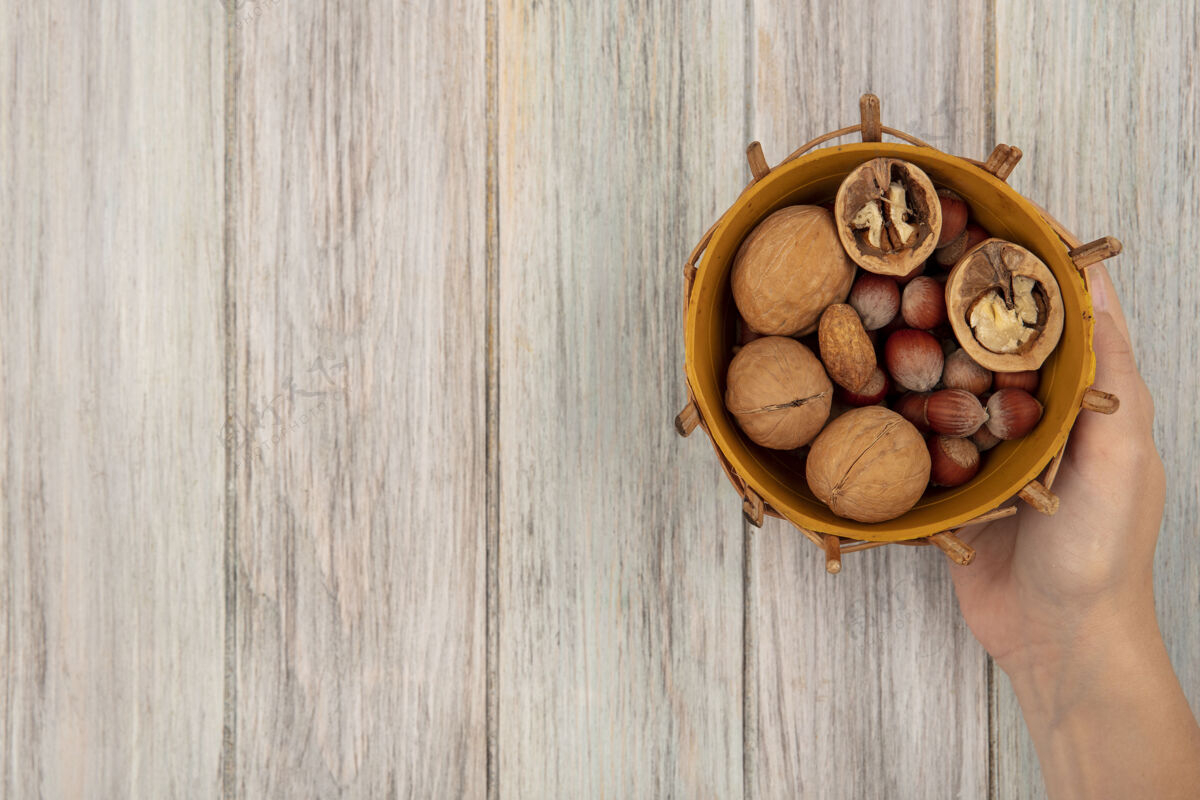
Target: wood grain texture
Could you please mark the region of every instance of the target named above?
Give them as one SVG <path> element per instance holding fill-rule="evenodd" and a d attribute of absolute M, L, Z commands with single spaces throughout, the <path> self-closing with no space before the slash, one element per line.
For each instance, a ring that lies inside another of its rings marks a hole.
<path fill-rule="evenodd" d="M 1200 546 L 1200 427 L 1194 404 L 1200 385 L 1200 330 L 1195 300 L 1200 294 L 1200 272 L 1195 268 L 1200 245 L 1200 62 L 1197 52 L 1198 3 L 1188 2 L 1066 4 L 1053 9 L 1025 1 L 997 4 L 997 80 L 996 125 L 999 139 L 1021 147 L 1025 155 L 1009 182 L 1052 212 L 1085 242 L 1106 234 L 1121 239 L 1125 251 L 1107 264 L 1125 310 L 1140 367 L 1156 403 L 1155 435 L 1168 475 L 1167 503 L 1156 558 L 1156 600 L 1159 620 L 1170 656 L 1194 711 L 1200 708 L 1200 633 L 1194 621 L 1200 590 L 1200 565 L 1195 556 Z M 997 680 L 997 773 L 999 798 L 1040 798 L 1045 796 L 1035 754 L 1008 680 Z"/>
<path fill-rule="evenodd" d="M 679 270 L 688 250 L 746 182 L 745 144 L 761 138 L 770 164 L 815 134 L 856 121 L 862 91 L 880 94 L 884 121 L 952 152 L 984 158 L 997 138 L 1025 150 L 1011 182 L 1086 240 L 1112 233 L 1126 246 L 1111 266 L 1157 406 L 1156 434 L 1171 476 L 1155 587 L 1166 644 L 1194 709 L 1200 706 L 1200 563 L 1200 427 L 1192 407 L 1200 382 L 1197 251 L 1200 247 L 1200 71 L 1197 3 L 995 4 L 995 20 L 943 0 L 884 15 L 864 3 L 502 2 L 491 4 L 495 92 L 488 98 L 488 2 L 366 4 L 228 0 L 235 7 L 236 115 L 225 121 L 226 19 L 223 4 L 54 3 L 0 10 L 0 240 L 6 243 L 0 297 L 0 797 L 215 797 L 228 768 L 237 797 L 592 797 L 1045 797 L 1034 752 L 1006 677 L 995 671 L 989 783 L 987 659 L 959 618 L 944 558 L 936 549 L 887 547 L 843 554 L 841 574 L 825 574 L 823 552 L 776 519 L 744 541 L 738 503 L 702 435 L 679 441 L 670 420 L 684 404 Z M 485 592 L 488 485 L 494 487 L 498 738 L 491 786 L 487 769 Z M 223 572 L 224 437 L 236 445 L 235 571 Z M 222 253 L 225 122 L 234 123 L 233 259 Z M 236 644 L 228 698 L 237 724 L 222 765 L 223 649 Z M 499 295 L 487 330 L 488 206 L 494 201 Z M 225 345 L 231 340 L 237 418 L 225 424 Z M 224 580 L 236 587 L 237 631 L 224 630 Z M 497 359 L 499 394 L 487 402 L 488 357 Z M 223 331 L 225 280 L 237 313 Z M 495 155 L 495 198 L 484 177 Z"/>
<path fill-rule="evenodd" d="M 481 797 L 486 790 L 485 671 L 485 19 L 482 1 L 466 0 L 445 5 L 267 3 L 239 32 L 237 271 L 238 406 L 248 429 L 239 449 L 237 783 L 243 797 Z"/>
<path fill-rule="evenodd" d="M 0 796 L 8 798 L 156 797 L 214 796 L 219 789 L 222 701 L 221 521 L 223 514 L 223 376 L 221 318 L 224 17 L 219 4 L 53 3 L 7 3 L 0 14 L 0 227 L 4 253 L 0 274 L 0 681 Z"/>
<path fill-rule="evenodd" d="M 824 553 L 783 522 L 769 519 L 758 537 L 757 585 L 752 587 L 757 638 L 758 731 L 755 789 L 759 798 L 982 797 L 988 792 L 986 655 L 961 620 L 943 553 L 934 548 L 883 547 L 844 555 L 840 574 L 826 574 Z M 924 4 L 909 11 L 883 14 L 865 2 L 782 4 L 754 2 L 752 138 L 762 141 L 772 164 L 817 134 L 859 122 L 859 95 L 869 90 L 882 98 L 882 124 L 903 130 L 947 151 L 979 158 L 987 155 L 983 35 L 985 23 L 980 11 L 949 2 Z"/>
<path fill-rule="evenodd" d="M 724 1 L 702 11 L 683 3 L 620 2 L 521 3 L 500 3 L 500 459 L 501 463 L 499 789 L 503 797 L 741 797 L 742 791 L 741 680 L 742 594 L 742 529 L 738 503 L 704 439 L 678 440 L 671 421 L 685 403 L 680 299 L 683 261 L 702 233 L 744 185 L 743 7 Z"/>

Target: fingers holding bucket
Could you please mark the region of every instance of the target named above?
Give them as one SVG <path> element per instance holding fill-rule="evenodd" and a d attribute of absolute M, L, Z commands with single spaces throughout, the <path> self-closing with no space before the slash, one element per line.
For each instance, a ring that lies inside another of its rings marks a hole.
<path fill-rule="evenodd" d="M 1132 425 L 1149 427 L 1153 419 L 1153 401 L 1138 369 L 1128 326 L 1110 277 L 1103 265 L 1088 267 L 1089 280 L 1095 315 L 1094 347 L 1096 355 L 1096 369 L 1095 388 L 1119 397 L 1121 405 L 1110 424 L 1128 429 Z M 1088 427 L 1095 425 L 1092 414 L 1080 420 Z"/>
<path fill-rule="evenodd" d="M 1121 307 L 1110 275 L 1105 267 L 1101 263 L 1087 268 L 1089 288 L 1098 324 L 1101 316 L 1107 314 L 1126 340 L 1131 340 L 1128 325 Z"/>

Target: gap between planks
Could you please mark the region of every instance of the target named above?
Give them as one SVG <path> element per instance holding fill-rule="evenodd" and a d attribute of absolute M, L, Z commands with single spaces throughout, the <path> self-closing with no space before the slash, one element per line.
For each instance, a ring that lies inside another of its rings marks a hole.
<path fill-rule="evenodd" d="M 984 45 L 983 49 L 985 146 L 994 146 L 996 139 L 997 95 L 997 43 L 996 0 L 985 0 L 984 19 Z M 995 677 L 995 664 L 990 654 L 985 654 L 986 719 L 987 731 L 987 797 L 991 800 L 997 800 L 999 790 L 997 778 L 998 765 L 997 696 Z"/>
<path fill-rule="evenodd" d="M 742 523 L 743 539 L 743 720 L 742 738 L 743 800 L 752 800 L 757 797 L 758 668 L 757 653 L 757 548 L 754 527 L 743 517 Z M 743 141 L 747 143 L 755 141 L 753 123 L 756 113 L 756 44 L 755 0 L 745 0 L 744 72 L 745 92 Z"/>
<path fill-rule="evenodd" d="M 235 180 L 237 172 L 237 116 L 238 85 L 236 60 L 238 55 L 237 18 L 238 4 L 227 2 L 225 20 L 224 149 L 223 200 L 224 204 L 222 312 L 224 316 L 224 363 L 226 432 L 233 423 L 236 411 L 236 320 L 235 316 L 236 248 Z M 221 789 L 223 799 L 232 800 L 237 796 L 236 734 L 237 728 L 237 672 L 236 668 L 237 580 L 237 518 L 238 510 L 236 456 L 236 438 L 226 435 L 224 450 L 225 472 L 225 500 L 223 569 L 224 591 L 223 688 L 221 764 Z"/>
<path fill-rule="evenodd" d="M 757 556 L 756 529 L 747 521 L 743 519 L 743 666 L 743 799 L 748 800 L 757 797 L 756 769 L 757 751 L 758 709 L 757 678 L 758 671 L 757 654 L 757 633 L 755 595 L 757 591 Z"/>
<path fill-rule="evenodd" d="M 499 445 L 499 284 L 498 125 L 498 21 L 497 0 L 485 0 L 486 156 L 485 180 L 486 192 L 486 276 L 485 280 L 486 306 L 485 334 L 486 372 L 485 406 L 486 420 L 486 537 L 485 548 L 486 570 L 486 637 L 485 678 L 486 792 L 488 800 L 499 800 L 498 742 L 499 720 L 499 508 L 500 494 Z"/>

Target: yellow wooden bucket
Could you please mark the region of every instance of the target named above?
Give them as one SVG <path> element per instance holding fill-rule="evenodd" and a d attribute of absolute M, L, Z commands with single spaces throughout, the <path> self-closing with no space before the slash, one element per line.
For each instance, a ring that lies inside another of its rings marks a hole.
<path fill-rule="evenodd" d="M 1120 243 L 1108 236 L 1084 246 L 1034 203 L 1017 193 L 1004 180 L 1020 157 L 1020 150 L 1000 144 L 985 163 L 947 154 L 878 124 L 878 101 L 867 95 L 863 101 L 863 123 L 829 133 L 805 146 L 773 169 L 768 168 L 756 142 L 747 152 L 755 179 L 705 236 L 685 265 L 685 356 L 689 403 L 675 423 L 683 436 L 701 425 L 711 438 L 724 469 L 742 498 L 746 516 L 759 525 L 764 513 L 787 519 L 827 552 L 830 571 L 840 570 L 840 552 L 891 542 L 938 545 L 958 563 L 969 563 L 974 553 L 953 534 L 961 526 L 1014 514 L 1016 505 L 1002 506 L 1018 495 L 1045 513 L 1054 513 L 1059 503 L 1050 490 L 1069 434 L 1081 408 L 1111 413 L 1117 406 L 1116 398 L 1094 389 L 1093 314 L 1085 266 L 1120 252 Z M 991 234 L 1027 247 L 1049 266 L 1060 285 L 1065 313 L 1064 330 L 1058 347 L 1042 367 L 1038 396 L 1045 408 L 1042 423 L 1026 438 L 1001 443 L 987 453 L 984 469 L 977 478 L 962 487 L 929 490 L 913 509 L 897 519 L 869 525 L 837 517 L 809 492 L 802 470 L 785 454 L 750 443 L 724 408 L 725 375 L 733 352 L 736 313 L 729 288 L 733 258 L 745 236 L 769 214 L 787 205 L 820 203 L 833 197 L 844 177 L 862 162 L 879 157 L 901 158 L 920 166 L 937 185 L 948 187 L 967 199 L 976 220 Z M 877 140 L 812 149 L 826 140 L 858 131 Z M 888 133 L 915 144 L 881 142 L 881 133 Z"/>

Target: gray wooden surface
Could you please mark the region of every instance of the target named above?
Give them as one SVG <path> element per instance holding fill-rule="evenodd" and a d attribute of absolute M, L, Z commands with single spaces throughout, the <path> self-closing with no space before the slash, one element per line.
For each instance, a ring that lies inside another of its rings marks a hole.
<path fill-rule="evenodd" d="M 680 275 L 688 250 L 746 182 L 745 143 L 760 138 L 772 164 L 810 136 L 855 120 L 861 91 L 880 94 L 885 121 L 952 151 L 980 158 L 999 140 L 1026 151 L 1011 181 L 1084 238 L 1113 233 L 1127 249 L 1112 267 L 1158 407 L 1157 431 L 1171 481 L 1157 569 L 1158 610 L 1169 650 L 1194 708 L 1200 703 L 1198 418 L 1200 325 L 1193 307 L 1200 242 L 1198 3 L 987 4 L 906 3 L 885 17 L 870 3 L 421 1 L 402 4 L 252 0 L 165 5 L 136 0 L 78 6 L 55 2 L 0 11 L 0 232 L 0 443 L 0 797 L 1043 797 L 1037 763 L 1008 684 L 961 622 L 940 553 L 894 546 L 846 555 L 842 574 L 828 576 L 814 547 L 780 522 L 749 529 L 705 439 L 677 439 L 669 422 L 683 404 Z"/>
<path fill-rule="evenodd" d="M 486 788 L 485 521 L 485 93 L 483 4 L 464 0 L 453 5 L 363 6 L 336 10 L 305 3 L 281 4 L 238 32 L 236 240 L 233 261 L 236 408 L 251 429 L 237 450 L 236 573 L 237 609 L 235 787 L 240 797 L 452 797 L 481 795 Z"/>
<path fill-rule="evenodd" d="M 709 162 L 704 153 L 737 153 L 743 146 L 742 1 L 726 0 L 700 16 L 673 4 L 499 4 L 499 413 L 500 481 L 498 725 L 500 795 L 511 797 L 736 797 L 742 793 L 741 670 L 742 554 L 740 505 L 730 501 L 709 449 L 679 446 L 668 408 L 682 404 L 681 256 L 745 181 L 737 158 Z"/>
<path fill-rule="evenodd" d="M 0 233 L 3 251 L 0 273 L 0 796 L 8 798 L 215 796 L 220 790 L 223 692 L 222 522 L 225 510 L 222 433 L 224 406 L 222 295 L 224 25 L 218 4 L 113 7 L 56 0 L 45 4 L 5 3 L 0 13 Z"/>

